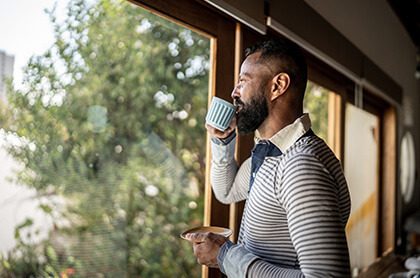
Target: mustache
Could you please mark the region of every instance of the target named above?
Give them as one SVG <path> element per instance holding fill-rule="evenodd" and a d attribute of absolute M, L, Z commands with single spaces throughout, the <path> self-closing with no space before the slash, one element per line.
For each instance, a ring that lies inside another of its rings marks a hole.
<path fill-rule="evenodd" d="M 235 98 L 233 102 L 234 106 L 236 107 L 240 106 L 244 106 L 245 105 L 243 101 L 241 99 L 237 98 Z"/>

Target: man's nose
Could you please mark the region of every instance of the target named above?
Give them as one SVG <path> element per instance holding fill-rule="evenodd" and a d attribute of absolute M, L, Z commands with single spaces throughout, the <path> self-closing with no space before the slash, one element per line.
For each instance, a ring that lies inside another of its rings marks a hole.
<path fill-rule="evenodd" d="M 233 90 L 231 94 L 231 98 L 234 99 L 240 98 L 240 94 L 238 89 L 236 85 L 233 89 Z"/>

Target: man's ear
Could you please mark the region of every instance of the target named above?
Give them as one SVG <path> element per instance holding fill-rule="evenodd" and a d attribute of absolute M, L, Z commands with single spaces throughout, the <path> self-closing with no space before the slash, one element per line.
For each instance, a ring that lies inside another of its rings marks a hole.
<path fill-rule="evenodd" d="M 278 74 L 272 79 L 271 97 L 270 100 L 272 101 L 276 99 L 285 93 L 289 87 L 290 83 L 290 78 L 288 74 L 283 72 Z"/>

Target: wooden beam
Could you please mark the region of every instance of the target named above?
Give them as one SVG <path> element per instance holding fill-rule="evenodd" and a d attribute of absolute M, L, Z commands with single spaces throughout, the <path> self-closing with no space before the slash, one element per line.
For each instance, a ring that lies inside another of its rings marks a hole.
<path fill-rule="evenodd" d="M 383 184 L 381 200 L 382 198 L 382 224 L 380 228 L 381 234 L 380 233 L 381 243 L 381 254 L 390 250 L 394 250 L 396 240 L 395 236 L 396 210 L 396 195 L 397 177 L 396 173 L 397 165 L 397 157 L 396 150 L 398 149 L 397 142 L 397 119 L 396 110 L 394 107 L 390 107 L 384 112 L 382 134 L 383 141 L 382 154 L 382 176 Z"/>
<path fill-rule="evenodd" d="M 342 117 L 342 103 L 341 96 L 337 93 L 333 92 L 329 92 L 328 99 L 328 144 L 331 148 L 338 159 L 341 161 L 342 155 L 342 146 L 341 144 L 342 140 L 341 135 L 342 137 L 342 128 L 343 128 L 341 119 Z"/>

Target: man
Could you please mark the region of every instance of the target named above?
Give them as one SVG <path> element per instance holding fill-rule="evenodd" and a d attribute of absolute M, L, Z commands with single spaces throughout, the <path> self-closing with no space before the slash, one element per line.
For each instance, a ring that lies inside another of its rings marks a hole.
<path fill-rule="evenodd" d="M 194 233 L 186 235 L 193 243 L 194 252 L 199 263 L 218 268 L 229 277 L 350 277 L 348 248 L 345 233 L 345 227 L 350 211 L 350 200 L 347 184 L 339 162 L 323 140 L 316 136 L 312 131 L 309 116 L 303 113 L 303 100 L 307 79 L 306 63 L 302 54 L 296 45 L 286 40 L 271 40 L 253 46 L 246 51 L 246 58 L 241 67 L 239 82 L 231 93 L 237 110 L 237 116 L 227 131 L 221 132 L 207 125 L 206 127 L 212 138 L 212 151 L 211 180 L 214 193 L 218 200 L 226 204 L 247 199 L 237 245 L 220 236 L 210 233 L 203 234 Z M 234 159 L 236 129 L 241 133 L 248 133 L 256 131 L 256 144 L 249 159 L 244 162 L 239 169 Z"/>

